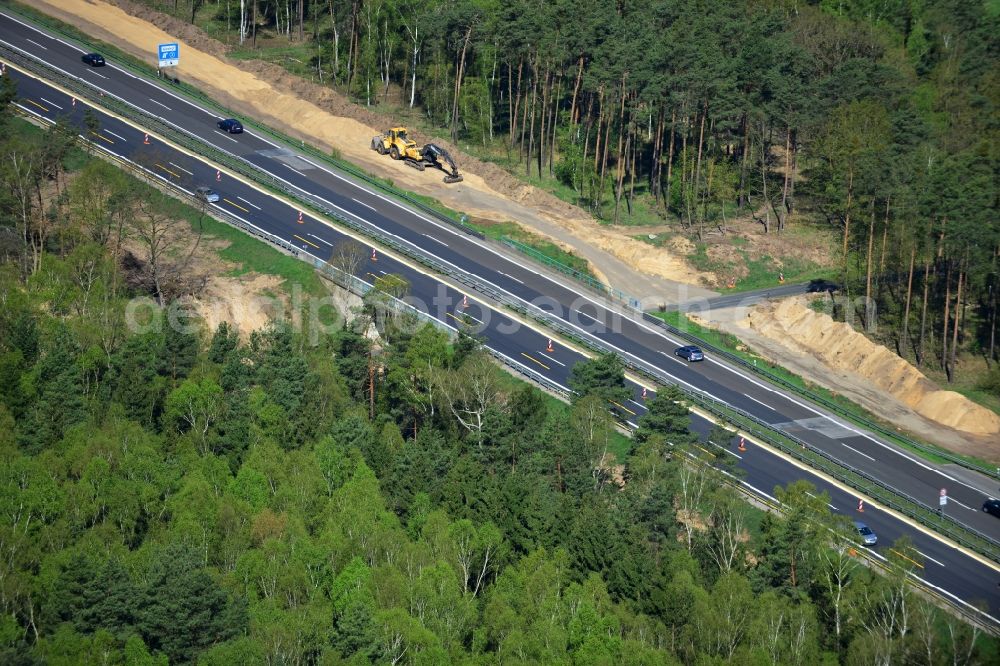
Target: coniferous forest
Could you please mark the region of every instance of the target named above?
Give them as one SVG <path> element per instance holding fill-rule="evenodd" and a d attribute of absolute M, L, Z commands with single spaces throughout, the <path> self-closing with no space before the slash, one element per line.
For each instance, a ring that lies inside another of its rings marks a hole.
<path fill-rule="evenodd" d="M 179 305 L 177 271 L 188 251 L 145 242 L 156 223 L 162 240 L 187 235 L 210 244 L 212 222 L 87 153 L 58 125 L 39 130 L 12 115 L 5 102 L 0 139 L 4 255 L 0 270 L 0 660 L 5 664 L 643 664 L 996 663 L 997 645 L 914 591 L 907 576 L 916 554 L 898 542 L 888 575 L 874 575 L 857 557 L 853 527 L 830 514 L 825 496 L 801 481 L 773 491 L 788 512 L 767 515 L 744 501 L 688 431 L 689 416 L 675 393 L 664 389 L 630 441 L 619 435 L 604 405 L 624 390 L 622 365 L 610 356 L 574 368 L 575 401 L 569 406 L 499 371 L 470 336 L 456 339 L 391 314 L 378 292 L 362 301 L 353 322 L 320 337 L 282 320 L 242 338 L 228 324 L 209 331 Z M 34 218 L 41 210 L 49 232 L 40 244 L 25 243 L 23 213 Z M 272 268 L 302 265 L 267 248 L 253 246 Z"/>

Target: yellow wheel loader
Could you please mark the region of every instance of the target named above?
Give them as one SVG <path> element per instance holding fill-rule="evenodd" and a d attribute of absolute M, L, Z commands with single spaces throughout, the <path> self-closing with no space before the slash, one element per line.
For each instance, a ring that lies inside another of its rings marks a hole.
<path fill-rule="evenodd" d="M 444 183 L 455 183 L 463 180 L 454 161 L 446 150 L 435 144 L 427 144 L 418 148 L 415 141 L 410 140 L 407 136 L 407 129 L 403 127 L 397 127 L 388 130 L 372 139 L 371 148 L 380 154 L 388 154 L 395 160 L 404 160 L 410 166 L 422 171 L 429 166 L 445 172 Z"/>

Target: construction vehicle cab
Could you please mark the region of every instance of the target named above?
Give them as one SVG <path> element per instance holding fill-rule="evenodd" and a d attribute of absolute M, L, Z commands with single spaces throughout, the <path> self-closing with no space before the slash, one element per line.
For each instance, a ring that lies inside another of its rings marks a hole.
<path fill-rule="evenodd" d="M 445 172 L 444 183 L 455 183 L 463 180 L 452 157 L 445 149 L 435 144 L 427 144 L 418 148 L 415 141 L 409 139 L 407 135 L 407 129 L 403 127 L 398 127 L 387 130 L 372 139 L 371 148 L 380 154 L 388 154 L 395 160 L 405 160 L 406 164 L 422 171 L 429 166 Z"/>
<path fill-rule="evenodd" d="M 395 127 L 372 139 L 372 148 L 380 154 L 389 154 L 393 159 L 397 160 L 406 158 L 415 159 L 419 159 L 419 152 L 416 146 L 416 142 L 409 139 L 407 135 L 407 129 L 403 127 Z"/>

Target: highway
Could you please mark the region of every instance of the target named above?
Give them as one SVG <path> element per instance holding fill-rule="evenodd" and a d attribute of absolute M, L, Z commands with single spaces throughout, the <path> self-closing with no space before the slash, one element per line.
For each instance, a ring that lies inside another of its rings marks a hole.
<path fill-rule="evenodd" d="M 554 312 L 579 333 L 612 345 L 636 362 L 661 369 L 679 383 L 729 402 L 884 480 L 909 494 L 935 502 L 940 487 L 947 487 L 951 502 L 949 511 L 985 534 L 1000 535 L 1000 522 L 977 511 L 986 494 L 942 470 L 854 428 L 715 359 L 689 366 L 671 353 L 681 342 L 648 325 L 623 315 L 594 297 L 539 272 L 538 268 L 437 221 L 432 220 L 317 163 L 250 132 L 232 136 L 217 131 L 215 114 L 112 65 L 94 70 L 80 63 L 80 49 L 0 14 L 0 40 L 153 113 L 254 164 L 356 220 L 379 229 L 493 285 L 496 289 Z M 96 135 L 84 137 L 100 147 L 143 166 L 154 176 L 191 194 L 198 185 L 211 185 L 222 197 L 217 207 L 300 247 L 305 252 L 324 260 L 342 235 L 326 222 L 299 210 L 152 137 L 146 144 L 144 131 L 100 112 Z M 479 327 L 488 347 L 565 388 L 571 367 L 583 357 L 557 344 L 550 353 L 545 332 L 516 323 L 510 316 L 481 301 L 474 292 L 464 294 L 406 262 L 379 253 L 362 265 L 358 276 L 369 281 L 384 272 L 401 274 L 410 282 L 412 295 L 427 305 L 431 316 L 454 329 L 461 320 Z M 984 602 L 993 614 L 1000 612 L 1000 574 L 997 569 L 870 505 L 862 518 L 878 533 L 884 550 L 900 535 L 909 534 L 924 560 L 921 577 L 967 603 Z M 839 512 L 855 516 L 856 498 L 812 473 L 752 443 L 746 454 L 737 454 L 730 442 L 727 455 L 737 455 L 751 485 L 764 492 L 802 477 L 831 493 L 830 503 Z M 83 103 L 8 66 L 5 73 L 18 81 L 20 108 L 50 121 L 64 117 L 82 127 Z M 624 408 L 633 423 L 644 411 L 640 387 L 633 386 L 634 396 Z M 705 432 L 709 424 L 695 417 L 695 429 Z"/>

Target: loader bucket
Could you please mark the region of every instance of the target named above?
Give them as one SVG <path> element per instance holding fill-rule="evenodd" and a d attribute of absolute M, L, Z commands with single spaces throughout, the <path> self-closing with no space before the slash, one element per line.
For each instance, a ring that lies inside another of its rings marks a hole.
<path fill-rule="evenodd" d="M 465 179 L 460 175 L 446 175 L 443 179 L 443 183 L 449 184 L 461 182 Z"/>

